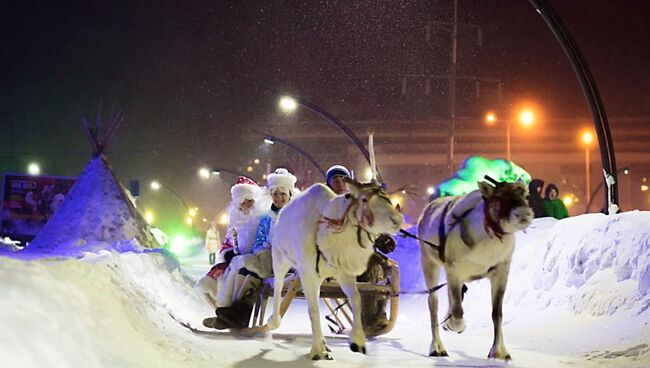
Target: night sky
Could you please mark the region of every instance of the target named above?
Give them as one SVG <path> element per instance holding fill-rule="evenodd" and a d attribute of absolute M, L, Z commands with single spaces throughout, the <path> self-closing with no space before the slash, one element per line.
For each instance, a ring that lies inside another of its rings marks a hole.
<path fill-rule="evenodd" d="M 325 107 L 344 120 L 349 116 L 383 118 L 446 116 L 445 85 L 432 86 L 441 103 L 430 102 L 426 108 L 401 94 L 401 74 L 446 74 L 449 69 L 449 32 L 434 29 L 430 42 L 425 41 L 425 27 L 428 21 L 451 21 L 451 1 L 176 1 L 90 1 L 5 1 L 0 4 L 0 22 L 2 29 L 2 93 L 0 100 L 0 171 L 21 171 L 26 160 L 42 160 L 48 174 L 77 175 L 89 157 L 90 147 L 79 126 L 80 117 L 93 115 L 100 97 L 125 112 L 126 119 L 108 156 L 126 179 L 157 176 L 183 184 L 179 177 L 192 175 L 198 164 L 239 163 L 250 149 L 238 143 L 239 130 L 277 117 L 276 99 L 263 88 L 292 92 Z M 502 79 L 505 103 L 526 98 L 541 103 L 548 118 L 590 117 L 568 61 L 542 19 L 526 0 L 459 0 L 459 22 L 481 26 L 483 46 L 478 47 L 475 29 L 460 27 L 458 74 Z M 650 116 L 650 4 L 645 1 L 580 0 L 552 2 L 577 41 L 593 73 L 609 116 L 644 117 Z M 471 114 L 476 111 L 464 106 L 459 113 Z M 459 105 L 466 106 L 464 96 L 459 93 Z"/>

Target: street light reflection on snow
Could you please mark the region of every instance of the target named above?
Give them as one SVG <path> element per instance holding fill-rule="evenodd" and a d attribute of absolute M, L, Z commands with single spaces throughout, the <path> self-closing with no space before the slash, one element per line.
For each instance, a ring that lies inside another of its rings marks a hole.
<path fill-rule="evenodd" d="M 293 98 L 286 96 L 285 96 L 281 98 L 279 102 L 279 106 L 281 110 L 287 113 L 290 113 L 296 110 L 297 106 L 297 102 Z"/>
<path fill-rule="evenodd" d="M 40 166 L 36 163 L 30 163 L 27 168 L 28 173 L 31 175 L 39 175 L 40 173 Z"/>

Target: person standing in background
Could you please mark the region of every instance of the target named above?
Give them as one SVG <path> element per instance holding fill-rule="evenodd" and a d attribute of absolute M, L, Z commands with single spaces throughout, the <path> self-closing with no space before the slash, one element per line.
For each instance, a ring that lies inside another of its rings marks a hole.
<path fill-rule="evenodd" d="M 220 237 L 220 233 L 216 226 L 215 221 L 212 221 L 206 233 L 205 243 L 205 247 L 209 255 L 209 264 L 214 265 L 216 261 L 216 255 L 220 250 L 221 246 Z"/>
<path fill-rule="evenodd" d="M 565 206 L 561 199 L 559 199 L 559 190 L 555 184 L 551 183 L 547 185 L 545 190 L 544 205 L 547 216 L 555 218 L 559 220 L 564 218 L 569 217 L 568 211 Z"/>

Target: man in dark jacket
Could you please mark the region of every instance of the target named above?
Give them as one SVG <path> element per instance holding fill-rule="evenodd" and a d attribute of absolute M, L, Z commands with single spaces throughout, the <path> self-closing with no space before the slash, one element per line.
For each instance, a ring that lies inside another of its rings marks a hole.
<path fill-rule="evenodd" d="M 543 200 L 541 195 L 543 186 L 544 186 L 544 181 L 537 179 L 533 179 L 529 184 L 529 204 L 534 213 L 535 218 L 545 217 L 547 216 Z"/>

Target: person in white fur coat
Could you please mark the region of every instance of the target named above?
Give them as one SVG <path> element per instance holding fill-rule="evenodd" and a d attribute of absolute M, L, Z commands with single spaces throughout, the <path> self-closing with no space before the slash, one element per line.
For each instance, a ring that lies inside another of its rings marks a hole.
<path fill-rule="evenodd" d="M 234 285 L 237 279 L 239 269 L 246 263 L 246 259 L 251 257 L 256 258 L 252 253 L 258 224 L 260 217 L 270 205 L 270 200 L 259 185 L 249 178 L 241 176 L 231 190 L 231 202 L 228 209 L 229 217 L 229 225 L 219 255 L 218 263 L 211 268 L 206 275 L 199 280 L 197 286 L 213 309 L 228 306 L 233 302 L 233 293 Z"/>

